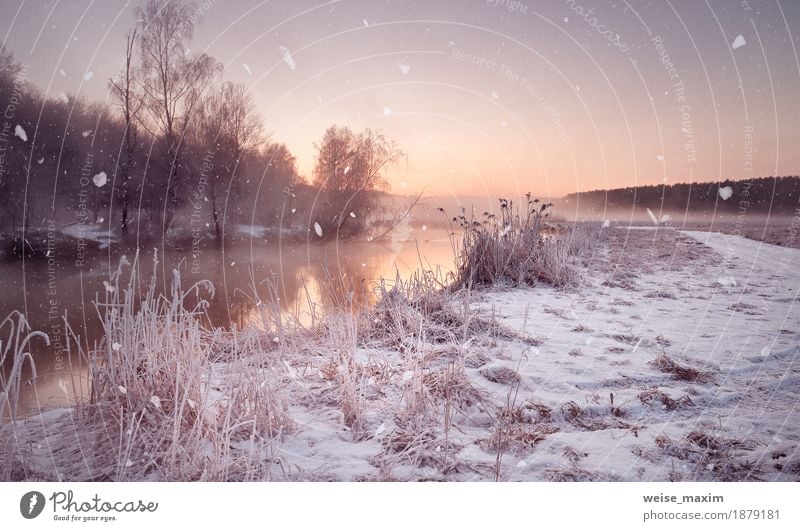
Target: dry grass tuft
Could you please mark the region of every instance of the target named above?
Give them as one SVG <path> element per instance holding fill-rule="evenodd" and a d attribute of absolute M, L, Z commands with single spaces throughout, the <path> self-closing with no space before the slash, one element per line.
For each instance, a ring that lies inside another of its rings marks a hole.
<path fill-rule="evenodd" d="M 669 395 L 655 387 L 654 387 L 639 393 L 638 397 L 643 405 L 651 405 L 657 401 L 661 403 L 663 408 L 668 411 L 673 411 L 695 405 L 687 394 L 677 399 L 673 399 Z"/>
<path fill-rule="evenodd" d="M 457 269 L 455 285 L 459 287 L 488 286 L 503 283 L 520 286 L 532 285 L 541 282 L 557 286 L 566 286 L 577 281 L 576 256 L 585 250 L 586 238 L 584 232 L 574 230 L 565 235 L 545 234 L 544 221 L 552 204 L 543 203 L 527 194 L 527 201 L 521 212 L 516 210 L 512 200 L 500 199 L 500 216 L 486 212 L 481 221 L 476 221 L 472 215 L 468 218 L 465 211 L 451 220 L 462 229 L 461 245 L 457 247 L 456 257 Z"/>
<path fill-rule="evenodd" d="M 467 408 L 487 401 L 486 393 L 474 386 L 464 371 L 464 366 L 454 364 L 442 370 L 426 372 L 421 380 L 433 397 L 438 400 L 447 401 L 460 408 Z"/>
<path fill-rule="evenodd" d="M 711 381 L 713 375 L 709 372 L 701 371 L 691 367 L 680 365 L 665 354 L 662 354 L 649 363 L 655 368 L 662 372 L 667 373 L 672 375 L 674 379 L 696 383 L 706 383 Z"/>
<path fill-rule="evenodd" d="M 577 428 L 589 431 L 596 431 L 608 429 L 625 429 L 630 430 L 638 437 L 638 430 L 643 428 L 640 426 L 634 425 L 616 418 L 625 416 L 625 412 L 621 408 L 612 406 L 610 412 L 612 416 L 607 418 L 590 418 L 580 406 L 573 401 L 569 401 L 561 406 L 561 415 L 566 422 Z"/>
<path fill-rule="evenodd" d="M 520 377 L 517 371 L 508 367 L 502 366 L 493 366 L 489 367 L 485 367 L 480 370 L 480 374 L 490 381 L 496 383 L 503 385 L 508 385 L 517 383 L 520 381 Z"/>

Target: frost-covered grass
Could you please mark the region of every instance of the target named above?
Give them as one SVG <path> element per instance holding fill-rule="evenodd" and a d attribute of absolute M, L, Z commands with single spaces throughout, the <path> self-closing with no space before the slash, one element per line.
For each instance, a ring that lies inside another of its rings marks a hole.
<path fill-rule="evenodd" d="M 92 393 L 76 405 L 6 422 L 0 429 L 0 472 L 2 479 L 135 480 L 521 480 L 574 481 L 603 480 L 796 480 L 800 475 L 796 397 L 797 324 L 795 256 L 737 238 L 737 251 L 726 258 L 728 241 L 716 235 L 707 245 L 670 229 L 628 231 L 615 228 L 599 240 L 592 256 L 580 255 L 592 274 L 574 290 L 497 287 L 480 291 L 454 286 L 429 272 L 376 285 L 377 305 L 366 305 L 363 297 L 351 297 L 344 311 L 321 310 L 307 328 L 285 321 L 274 301 L 256 301 L 262 325 L 257 329 L 227 331 L 202 327 L 204 304 L 193 302 L 211 296 L 210 287 L 201 283 L 182 290 L 178 276 L 167 298 L 122 280 L 130 266 L 124 264 L 96 305 L 107 332 L 94 351 L 83 352 L 72 341 L 72 355 L 89 361 Z M 3 324 L 3 356 L 27 364 L 24 320 L 17 314 Z M 13 412 L 21 370 L 3 382 L 3 413 Z M 329 288 L 340 298 L 347 295 L 347 282 L 331 280 Z"/>
<path fill-rule="evenodd" d="M 293 427 L 285 404 L 275 386 L 271 365 L 277 362 L 263 335 L 251 330 L 234 334 L 219 330 L 208 330 L 200 324 L 204 303 L 188 307 L 189 295 L 206 289 L 211 296 L 214 290 L 208 283 L 198 283 L 184 290 L 176 271 L 171 294 L 167 297 L 155 294 L 155 279 L 141 296 L 134 271 L 124 258 L 117 273 L 106 283 L 106 292 L 95 303 L 104 328 L 104 336 L 94 350 L 85 353 L 76 337 L 70 338 L 71 357 L 82 358 L 89 364 L 90 394 L 70 408 L 47 413 L 47 421 L 34 417 L 21 422 L 16 418 L 13 398 L 20 385 L 17 365 L 24 361 L 34 362 L 18 348 L 3 396 L 12 396 L 7 410 L 12 421 L 2 429 L 6 445 L 3 457 L 5 479 L 86 480 L 264 480 L 273 478 L 273 454 L 276 441 Z M 130 280 L 124 283 L 120 280 L 127 271 Z M 16 333 L 25 321 L 20 316 Z"/>
<path fill-rule="evenodd" d="M 544 223 L 552 204 L 543 203 L 527 194 L 525 204 L 521 207 L 515 207 L 513 200 L 500 199 L 499 216 L 485 211 L 479 221 L 463 212 L 451 220 L 459 225 L 462 231 L 462 238 L 456 254 L 457 272 L 456 283 L 460 286 L 489 286 L 502 283 L 520 286 L 532 285 L 539 282 L 561 287 L 576 281 L 577 271 L 574 264 L 574 255 L 581 250 L 583 240 L 578 241 L 576 232 L 544 234 Z"/>

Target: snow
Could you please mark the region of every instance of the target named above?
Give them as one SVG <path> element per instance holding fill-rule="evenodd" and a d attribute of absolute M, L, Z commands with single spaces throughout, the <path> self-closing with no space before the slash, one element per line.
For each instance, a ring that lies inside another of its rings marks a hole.
<path fill-rule="evenodd" d="M 281 53 L 282 59 L 289 67 L 292 71 L 296 68 L 296 64 L 289 50 L 285 46 L 281 46 L 278 48 Z"/>
<path fill-rule="evenodd" d="M 287 480 L 405 480 L 494 481 L 496 473 L 502 481 L 709 481 L 727 479 L 797 480 L 800 476 L 800 419 L 796 407 L 800 384 L 800 309 L 798 303 L 800 251 L 717 233 L 681 231 L 663 227 L 624 227 L 617 224 L 603 230 L 578 287 L 560 290 L 541 284 L 528 288 L 498 287 L 472 291 L 469 301 L 450 300 L 454 308 L 471 307 L 476 330 L 468 338 L 461 325 L 448 323 L 442 340 L 418 338 L 412 329 L 399 345 L 388 342 L 351 343 L 349 321 L 330 320 L 321 331 L 296 342 L 291 336 L 265 336 L 275 342 L 263 352 L 269 378 L 275 377 L 294 427 L 274 442 Z M 226 408 L 226 398 L 213 384 L 223 377 L 224 363 L 201 384 L 202 402 L 187 404 L 212 420 Z M 447 414 L 432 382 L 441 375 L 462 377 Z M 700 371 L 701 377 L 682 379 L 664 368 L 664 356 L 681 367 Z M 500 426 L 510 442 L 500 454 L 490 446 Z M 709 444 L 727 444 L 722 452 L 709 452 Z M 161 409 L 161 398 L 152 395 L 149 403 Z M 480 397 L 469 402 L 471 389 Z M 755 467 L 757 476 L 746 476 Z"/>
<path fill-rule="evenodd" d="M 800 325 L 796 286 L 800 285 L 800 271 L 790 265 L 800 259 L 800 251 L 715 233 L 686 232 L 723 257 L 717 265 L 701 264 L 690 276 L 684 271 L 663 271 L 638 278 L 639 291 L 596 284 L 578 294 L 566 294 L 541 287 L 521 292 L 488 294 L 482 306 L 502 308 L 501 322 L 544 339 L 535 359 L 523 360 L 519 371 L 531 395 L 539 402 L 554 406 L 571 399 L 585 408 L 590 406 L 598 417 L 610 408 L 609 393 L 614 392 L 615 402 L 627 411 L 624 421 L 641 427 L 638 437 L 625 436 L 621 429 L 607 438 L 596 431 L 567 433 L 563 429 L 535 454 L 531 462 L 547 459 L 537 454 L 567 447 L 589 453 L 590 469 L 625 480 L 668 480 L 669 459 L 636 458 L 637 447 L 651 450 L 658 434 L 680 442 L 693 428 L 714 431 L 720 437 L 759 442 L 754 448 L 743 452 L 750 461 L 768 461 L 769 443 L 763 440 L 765 433 L 800 440 L 800 417 L 787 407 L 796 402 L 800 384 L 786 377 L 800 371 L 799 329 Z M 709 383 L 680 381 L 655 369 L 648 363 L 663 351 L 682 365 L 703 368 L 715 375 Z M 643 390 L 655 387 L 675 400 L 688 395 L 694 405 L 672 411 L 644 406 L 639 397 Z M 574 359 L 566 355 L 587 333 L 595 340 Z M 538 309 L 547 307 L 573 311 L 576 318 L 560 319 Z M 648 290 L 678 290 L 677 298 L 648 298 Z M 755 307 L 753 312 L 730 310 L 743 301 Z M 740 284 L 719 281 L 733 274 L 740 276 Z M 635 345 L 628 344 L 628 337 L 639 337 Z M 762 345 L 775 345 L 772 351 Z M 766 474 L 778 472 L 765 468 Z"/>
<path fill-rule="evenodd" d="M 531 288 L 496 288 L 474 292 L 471 305 L 486 322 L 496 323 L 515 339 L 485 341 L 478 337 L 434 347 L 418 359 L 434 359 L 437 351 L 457 352 L 466 359 L 482 360 L 466 364 L 465 377 L 485 396 L 477 406 L 454 405 L 450 440 L 458 442 L 445 461 L 455 465 L 446 476 L 433 463 L 393 464 L 390 477 L 399 480 L 426 478 L 493 481 L 498 452 L 486 447 L 499 412 L 513 399 L 527 420 L 518 425 L 527 430 L 544 429 L 537 442 L 505 450 L 499 477 L 506 481 L 596 480 L 649 481 L 706 481 L 724 479 L 724 474 L 746 474 L 748 463 L 758 466 L 758 477 L 767 480 L 796 480 L 800 434 L 800 419 L 794 407 L 800 388 L 800 312 L 797 305 L 800 251 L 714 233 L 684 232 L 662 227 L 632 231 L 616 226 L 603 233 L 625 235 L 624 259 L 638 265 L 629 285 L 608 282 L 611 272 L 590 267 L 579 289 L 561 291 L 541 284 Z M 384 380 L 372 399 L 361 402 L 366 437 L 351 437 L 341 410 L 327 406 L 291 406 L 291 415 L 300 428 L 283 442 L 280 455 L 291 468 L 337 481 L 379 477 L 375 462 L 401 427 L 395 421 L 404 401 L 437 368 L 428 361 L 422 374 L 413 355 L 386 348 L 353 351 L 350 370 Z M 312 366 L 303 376 L 293 369 L 290 374 L 303 398 L 316 388 L 326 396 L 337 389 L 324 376 L 322 361 L 295 360 L 292 367 Z M 705 376 L 694 380 L 679 379 L 653 362 L 664 355 L 682 367 L 695 368 Z M 729 454 L 709 456 L 702 446 L 705 436 L 732 443 Z M 427 451 L 431 457 L 443 452 L 445 438 L 438 438 Z M 646 244 L 666 235 L 676 240 L 666 247 Z M 503 374 L 516 374 L 518 385 L 504 383 Z M 453 359 L 445 357 L 443 368 Z"/>
<path fill-rule="evenodd" d="M 107 175 L 105 172 L 101 171 L 93 177 L 93 182 L 95 186 L 99 188 L 104 186 L 107 182 Z"/>
<path fill-rule="evenodd" d="M 20 125 L 16 125 L 14 133 L 16 137 L 20 138 L 22 141 L 27 142 L 28 138 L 27 134 L 24 128 Z"/>

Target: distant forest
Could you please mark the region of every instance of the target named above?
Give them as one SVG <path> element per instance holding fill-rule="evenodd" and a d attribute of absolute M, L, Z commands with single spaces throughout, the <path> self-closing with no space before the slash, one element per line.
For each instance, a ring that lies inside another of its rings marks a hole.
<path fill-rule="evenodd" d="M 182 0 L 149 0 L 136 10 L 136 18 L 119 49 L 119 72 L 105 81 L 108 91 L 107 102 L 90 101 L 71 94 L 44 94 L 26 79 L 26 68 L 6 49 L 0 47 L 0 213 L 0 256 L 43 255 L 55 245 L 71 249 L 77 240 L 106 238 L 107 242 L 142 244 L 152 239 L 195 246 L 201 241 L 216 244 L 247 233 L 242 227 L 260 226 L 259 234 L 279 232 L 320 239 L 361 234 L 377 216 L 385 184 L 384 171 L 403 156 L 393 143 L 371 129 L 359 132 L 335 125 L 320 133 L 312 177 L 299 176 L 294 156 L 284 144 L 273 141 L 248 89 L 242 84 L 223 81 L 223 65 L 208 54 L 189 52 L 198 13 L 195 3 Z"/>
<path fill-rule="evenodd" d="M 569 194 L 559 202 L 565 210 L 576 208 L 583 210 L 587 208 L 612 210 L 637 208 L 642 209 L 648 208 L 654 212 L 690 212 L 694 213 L 719 212 L 738 214 L 748 214 L 793 215 L 800 206 L 800 177 L 796 176 L 754 178 L 746 180 L 696 183 L 684 183 L 668 185 L 654 185 L 582 192 Z"/>

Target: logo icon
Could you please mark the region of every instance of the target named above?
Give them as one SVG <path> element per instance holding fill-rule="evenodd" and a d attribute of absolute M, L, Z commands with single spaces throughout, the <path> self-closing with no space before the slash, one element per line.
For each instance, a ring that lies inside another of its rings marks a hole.
<path fill-rule="evenodd" d="M 20 511 L 23 517 L 27 519 L 33 519 L 40 515 L 44 508 L 45 504 L 45 498 L 43 494 L 37 491 L 30 491 L 22 496 L 20 503 Z"/>

